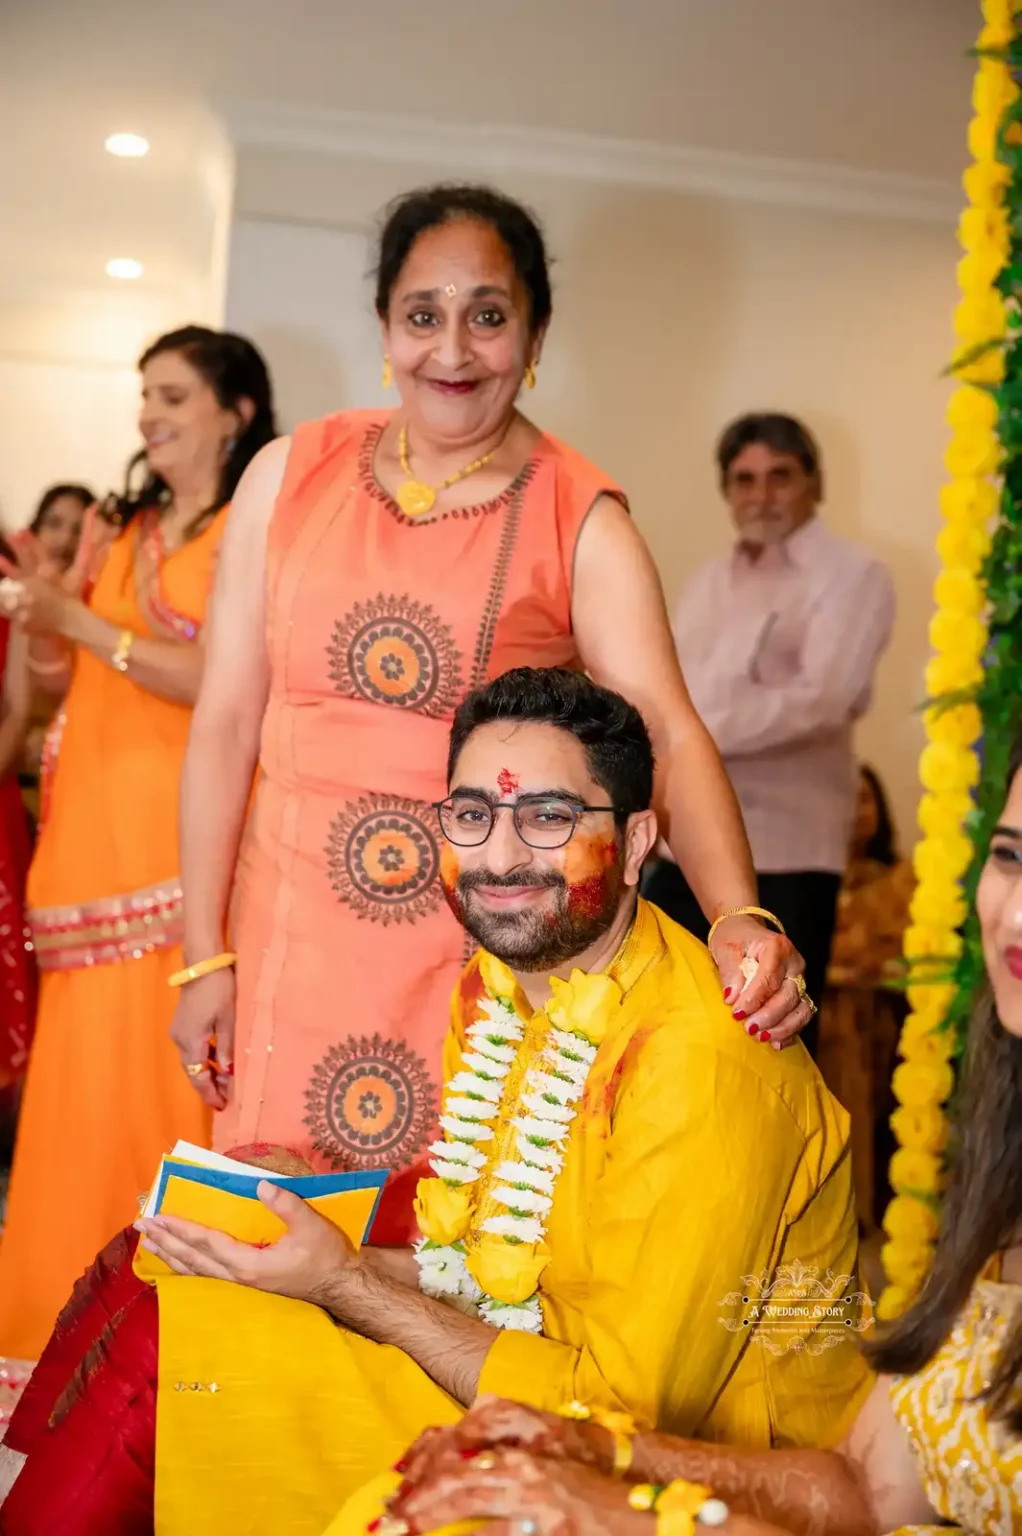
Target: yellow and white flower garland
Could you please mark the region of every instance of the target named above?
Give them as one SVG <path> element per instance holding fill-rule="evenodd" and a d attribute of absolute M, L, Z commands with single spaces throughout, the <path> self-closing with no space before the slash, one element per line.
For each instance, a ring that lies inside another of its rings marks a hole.
<path fill-rule="evenodd" d="M 949 1135 L 942 1107 L 953 1088 L 954 1033 L 944 1025 L 954 990 L 946 975 L 962 951 L 959 929 L 966 913 L 961 883 L 974 851 L 964 828 L 979 773 L 975 745 L 982 731 L 981 715 L 973 703 L 931 704 L 925 714 L 926 742 L 918 771 L 924 790 L 917 817 L 923 834 L 912 859 L 918 880 L 903 948 L 910 974 L 908 1015 L 898 1048 L 904 1060 L 894 1072 L 893 1087 L 899 1107 L 891 1121 L 900 1146 L 891 1163 L 892 1201 L 885 1214 L 882 1259 L 889 1284 L 880 1298 L 878 1313 L 885 1320 L 898 1316 L 911 1302 L 929 1271 L 938 1224 L 936 1201 L 942 1178 L 941 1155 Z M 995 281 L 1009 258 L 1010 238 L 1004 195 L 1010 173 L 997 157 L 997 133 L 1005 110 L 1019 95 L 1009 69 L 1000 59 L 979 57 L 968 142 L 974 162 L 962 178 L 968 201 L 957 231 L 965 254 L 957 267 L 961 297 L 954 316 L 959 351 L 952 369 L 959 383 L 947 407 L 952 436 L 944 461 L 951 478 L 940 493 L 944 523 L 936 544 L 943 565 L 934 589 L 936 611 L 929 630 L 933 652 L 926 674 L 927 697 L 935 701 L 969 694 L 982 680 L 987 633 L 983 618 L 985 591 L 980 575 L 999 498 L 994 480 L 1000 461 L 996 401 L 990 389 L 1003 379 L 1006 307 Z M 984 25 L 977 48 L 1003 48 L 1012 41 L 1016 30 L 1014 0 L 983 0 Z"/>
<path fill-rule="evenodd" d="M 471 1312 L 496 1327 L 542 1333 L 543 1321 L 537 1286 L 550 1255 L 545 1245 L 546 1223 L 573 1122 L 610 1016 L 621 1000 L 621 988 L 608 976 L 573 972 L 569 982 L 551 978 L 552 1002 L 526 1021 L 515 979 L 505 965 L 485 953 L 479 962 L 487 994 L 469 1028 L 459 1070 L 448 1085 L 441 1122 L 445 1139 L 430 1146 L 434 1178 L 420 1181 L 416 1209 L 422 1239 L 416 1249 L 422 1291 Z"/>

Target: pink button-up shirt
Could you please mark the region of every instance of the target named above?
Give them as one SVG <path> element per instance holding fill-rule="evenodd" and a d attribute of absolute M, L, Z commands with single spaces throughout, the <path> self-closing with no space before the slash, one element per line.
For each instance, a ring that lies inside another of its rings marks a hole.
<path fill-rule="evenodd" d="M 758 872 L 844 871 L 858 788 L 851 728 L 869 704 L 876 664 L 890 637 L 896 607 L 888 569 L 859 546 L 835 538 L 815 516 L 781 543 L 764 549 L 755 563 L 743 547 L 700 568 L 685 587 L 676 609 L 673 632 L 692 699 L 721 752 L 741 804 Z"/>

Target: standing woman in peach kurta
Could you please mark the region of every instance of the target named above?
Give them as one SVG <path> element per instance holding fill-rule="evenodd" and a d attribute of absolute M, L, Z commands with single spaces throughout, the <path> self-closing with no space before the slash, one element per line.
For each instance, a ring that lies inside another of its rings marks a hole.
<path fill-rule="evenodd" d="M 244 338 L 190 327 L 161 338 L 143 355 L 141 425 L 149 476 L 139 496 L 122 504 L 123 529 L 100 535 L 93 517 L 71 579 L 49 581 L 32 545 L 19 544 L 20 570 L 11 569 L 0 596 L 31 635 L 30 661 L 40 682 L 67 687 L 44 754 L 43 826 L 29 881 L 28 918 L 42 975 L 38 1022 L 24 1093 L 5 1230 L 0 1245 L 0 1354 L 35 1359 L 75 1279 L 109 1238 L 132 1218 L 161 1154 L 179 1137 L 208 1141 L 208 1110 L 190 1090 L 168 1036 L 174 1001 L 166 980 L 181 963 L 182 910 L 177 839 L 177 796 L 191 710 L 203 668 L 203 621 L 229 500 L 248 461 L 275 435 L 269 381 L 262 358 Z M 90 552 L 96 556 L 92 591 L 82 589 Z"/>
<path fill-rule="evenodd" d="M 448 721 L 465 692 L 515 664 L 580 666 L 642 708 L 657 745 L 667 836 L 710 917 L 755 903 L 755 880 L 737 806 L 715 749 L 686 696 L 653 563 L 611 478 L 520 416 L 514 401 L 536 372 L 552 306 L 542 234 L 527 211 L 491 189 L 439 187 L 407 195 L 392 208 L 381 237 L 376 295 L 387 366 L 402 400 L 397 412 L 348 412 L 304 427 L 260 456 L 236 496 L 224 545 L 205 677 L 197 705 L 183 783 L 182 870 L 185 893 L 185 961 L 203 972 L 186 986 L 173 1032 L 197 1090 L 224 1112 L 214 1125 L 217 1142 L 283 1141 L 328 1166 L 397 1169 L 373 1232 L 379 1242 L 408 1239 L 416 1168 L 435 1133 L 448 999 L 464 958 L 463 933 L 445 908 L 438 879 L 439 829 L 431 805 L 443 796 Z M 762 970 L 742 1003 L 767 1027 L 796 1028 L 810 1016 L 795 981 L 800 957 L 753 916 L 723 921 L 713 946 L 725 986 L 738 994 L 742 954 L 758 956 Z M 231 927 L 227 907 L 256 759 L 261 769 L 253 817 L 241 848 Z"/>

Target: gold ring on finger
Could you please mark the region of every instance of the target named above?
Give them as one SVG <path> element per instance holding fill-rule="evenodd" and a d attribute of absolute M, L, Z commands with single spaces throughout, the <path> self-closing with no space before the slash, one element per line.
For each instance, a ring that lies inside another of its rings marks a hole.
<path fill-rule="evenodd" d="M 817 1006 L 811 997 L 806 996 L 805 1001 L 810 1009 L 810 1018 L 814 1017 L 818 1011 Z"/>
<path fill-rule="evenodd" d="M 800 1001 L 804 1000 L 807 993 L 807 989 L 804 974 L 797 974 L 792 978 Z"/>

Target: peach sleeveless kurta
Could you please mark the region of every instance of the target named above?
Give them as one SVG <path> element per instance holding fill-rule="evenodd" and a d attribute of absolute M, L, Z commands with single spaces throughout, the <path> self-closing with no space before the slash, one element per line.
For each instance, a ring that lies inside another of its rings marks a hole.
<path fill-rule="evenodd" d="M 451 992 L 472 946 L 444 902 L 438 878 L 441 833 L 432 804 L 443 797 L 450 718 L 465 693 L 515 665 L 578 665 L 569 614 L 574 550 L 586 513 L 602 493 L 621 495 L 605 475 L 561 443 L 546 436 L 514 483 L 494 501 L 415 521 L 404 516 L 374 478 L 373 462 L 387 413 L 346 412 L 297 429 L 269 534 L 267 611 L 271 682 L 262 735 L 260 783 L 239 863 L 233 916 L 238 982 L 235 1098 L 213 1126 L 217 1147 L 262 1140 L 293 1145 L 320 1167 L 394 1170 L 373 1233 L 378 1242 L 405 1242 L 411 1234 L 414 1185 L 439 1114 L 440 1063 Z"/>

